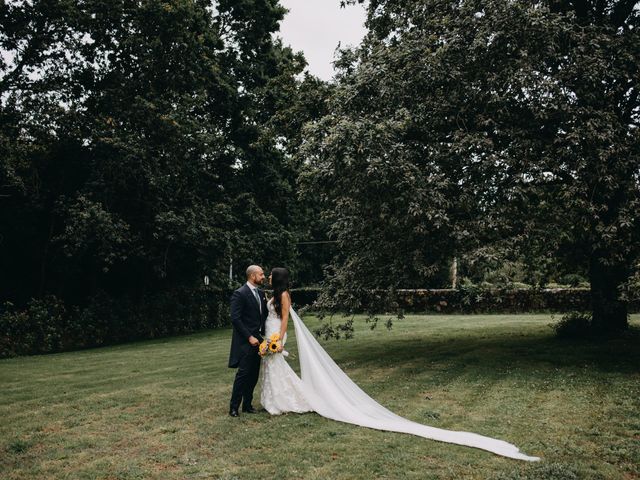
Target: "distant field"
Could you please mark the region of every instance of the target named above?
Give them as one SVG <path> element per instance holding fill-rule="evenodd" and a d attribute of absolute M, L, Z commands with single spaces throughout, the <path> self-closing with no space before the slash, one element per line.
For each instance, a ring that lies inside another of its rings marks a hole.
<path fill-rule="evenodd" d="M 254 479 L 539 479 L 640 479 L 640 342 L 637 336 L 603 343 L 567 343 L 552 338 L 551 315 L 430 315 L 405 317 L 389 333 L 383 326 L 371 332 L 361 318 L 356 323 L 355 340 L 320 341 L 348 375 L 375 399 L 403 417 L 437 427 L 474 432 L 514 442 L 524 453 L 543 457 L 543 461 L 533 464 L 500 457 L 485 451 L 433 441 L 406 434 L 379 431 L 328 420 L 314 413 L 271 416 L 265 412 L 233 418 L 227 415 L 230 392 L 235 370 L 226 368 L 231 334 L 228 329 L 76 352 L 0 360 L 0 479 Z M 290 351 L 296 355 L 294 326 L 290 326 Z M 314 317 L 303 318 L 311 329 L 319 323 Z M 632 315 L 633 324 L 640 327 L 640 315 Z M 289 361 L 298 372 L 297 356 Z"/>

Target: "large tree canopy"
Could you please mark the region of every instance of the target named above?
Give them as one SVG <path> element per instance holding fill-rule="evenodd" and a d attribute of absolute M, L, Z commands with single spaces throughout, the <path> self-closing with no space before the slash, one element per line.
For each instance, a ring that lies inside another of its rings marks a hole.
<path fill-rule="evenodd" d="M 129 1 L 5 1 L 0 8 L 0 49 L 4 52 L 0 66 L 0 223 L 1 227 L 0 288 L 3 298 L 21 302 L 50 292 L 73 302 L 83 302 L 99 289 L 135 296 L 177 285 L 192 285 L 209 272 L 215 285 L 226 286 L 230 259 L 241 266 L 250 262 L 293 263 L 295 236 L 291 219 L 298 210 L 292 184 L 297 176 L 285 140 L 298 135 L 286 118 L 303 84 L 295 79 L 304 67 L 304 57 L 289 50 L 274 35 L 285 12 L 276 0 L 209 1 L 205 0 Z M 293 123 L 309 118 L 302 114 Z"/>
<path fill-rule="evenodd" d="M 340 250 L 331 267 L 322 304 L 331 308 L 359 309 L 365 304 L 392 307 L 392 295 L 384 299 L 375 289 L 421 286 L 447 259 L 491 245 L 585 267 L 591 281 L 594 324 L 603 329 L 619 329 L 627 327 L 626 305 L 618 296 L 640 255 L 640 87 L 640 13 L 634 1 L 594 2 L 395 0 L 370 0 L 368 8 L 368 34 L 358 48 L 343 52 L 329 115 L 307 125 L 308 140 L 301 153 L 308 166 L 303 178 L 310 198 L 318 198 Z"/>

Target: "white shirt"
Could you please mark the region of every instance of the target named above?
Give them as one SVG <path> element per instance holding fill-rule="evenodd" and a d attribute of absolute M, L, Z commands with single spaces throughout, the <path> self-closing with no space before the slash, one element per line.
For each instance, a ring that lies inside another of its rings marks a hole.
<path fill-rule="evenodd" d="M 259 292 L 257 292 L 258 288 L 258 287 L 253 285 L 251 282 L 247 281 L 246 284 L 252 291 L 252 295 L 255 297 L 256 297 L 256 292 L 259 299 L 260 297 Z M 260 312 L 262 312 L 261 301 L 260 299 L 259 306 Z"/>

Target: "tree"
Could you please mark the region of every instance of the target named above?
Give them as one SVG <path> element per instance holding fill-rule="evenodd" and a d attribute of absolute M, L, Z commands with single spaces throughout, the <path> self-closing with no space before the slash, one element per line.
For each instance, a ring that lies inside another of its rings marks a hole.
<path fill-rule="evenodd" d="M 227 288 L 227 273 L 231 256 L 237 264 L 252 262 L 284 262 L 293 255 L 291 224 L 292 184 L 297 176 L 278 148 L 281 126 L 275 119 L 286 105 L 274 90 L 279 84 L 297 88 L 295 77 L 304 67 L 304 59 L 273 37 L 285 12 L 276 0 L 212 1 L 207 0 L 83 1 L 6 1 L 0 8 L 0 48 L 4 53 L 0 67 L 0 222 L 2 226 L 0 262 L 2 298 L 24 304 L 30 298 L 52 293 L 72 304 L 86 305 L 98 291 L 139 302 L 145 295 L 168 292 L 180 287 L 193 289 L 204 273 L 210 273 L 214 286 Z"/>
<path fill-rule="evenodd" d="M 334 260 L 321 303 L 330 308 L 354 309 L 366 304 L 392 309 L 393 294 L 376 305 L 376 287 L 391 293 L 399 286 L 423 286 L 438 264 L 489 245 L 525 254 L 529 258 L 572 262 L 588 270 L 592 293 L 594 326 L 603 331 L 624 330 L 628 325 L 626 305 L 619 295 L 640 254 L 640 193 L 639 12 L 634 2 L 451 1 L 439 0 L 372 0 L 368 7 L 368 33 L 360 47 L 343 53 L 330 114 L 306 127 L 309 139 L 302 152 L 310 167 L 304 177 L 309 194 L 320 201 L 342 253 Z"/>

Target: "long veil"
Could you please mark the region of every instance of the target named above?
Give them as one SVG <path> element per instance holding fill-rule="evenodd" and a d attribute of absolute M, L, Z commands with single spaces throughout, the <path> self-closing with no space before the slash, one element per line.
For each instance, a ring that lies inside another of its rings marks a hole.
<path fill-rule="evenodd" d="M 539 457 L 525 455 L 514 445 L 504 441 L 468 432 L 447 430 L 428 426 L 400 417 L 378 403 L 357 386 L 336 364 L 309 331 L 292 307 L 289 313 L 294 322 L 301 372 L 301 377 L 307 399 L 313 410 L 322 416 L 338 421 L 354 424 L 375 429 L 407 433 L 435 440 L 483 449 L 507 457 L 529 461 L 539 461 Z"/>

